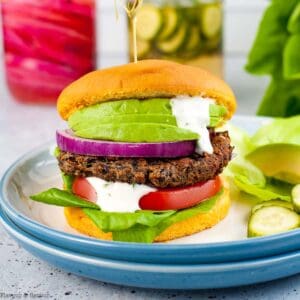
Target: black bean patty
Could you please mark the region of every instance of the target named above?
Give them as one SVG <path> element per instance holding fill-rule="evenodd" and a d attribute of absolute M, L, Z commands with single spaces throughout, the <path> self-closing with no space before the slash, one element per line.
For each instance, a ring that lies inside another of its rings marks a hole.
<path fill-rule="evenodd" d="M 200 155 L 196 153 L 187 157 L 167 159 L 147 158 L 131 158 L 109 157 L 101 157 L 82 155 L 61 151 L 58 159 L 60 169 L 66 174 L 84 177 L 96 176 L 107 181 L 113 181 L 126 182 L 132 184 L 145 184 L 159 188 L 176 187 L 181 187 L 212 179 L 222 172 L 223 168 L 227 165 L 231 158 L 232 148 L 230 145 L 230 139 L 227 132 L 217 133 L 211 132 L 210 136 L 214 151 L 214 154 L 206 154 Z"/>

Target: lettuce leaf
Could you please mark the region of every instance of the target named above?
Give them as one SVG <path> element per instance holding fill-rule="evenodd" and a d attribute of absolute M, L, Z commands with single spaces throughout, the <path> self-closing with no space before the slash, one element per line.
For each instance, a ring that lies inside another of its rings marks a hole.
<path fill-rule="evenodd" d="M 300 34 L 294 34 L 296 35 L 291 35 L 288 39 L 285 46 L 283 54 L 283 77 L 290 80 L 291 79 L 300 79 L 300 53 L 299 49 L 300 41 Z"/>
<path fill-rule="evenodd" d="M 251 139 L 250 142 L 254 145 L 255 149 L 261 146 L 273 144 L 285 144 L 300 145 L 300 115 L 288 118 L 284 118 L 276 119 L 269 124 L 260 128 Z"/>
<path fill-rule="evenodd" d="M 287 1 L 277 0 L 273 0 L 266 10 L 260 24 L 255 41 L 248 57 L 248 61 L 246 67 L 245 67 L 248 72 L 255 74 L 273 74 L 281 70 L 282 63 L 282 52 L 289 35 L 287 28 L 290 16 L 298 3 L 298 0 L 291 0 Z"/>
<path fill-rule="evenodd" d="M 300 5 L 298 0 L 283 1 L 281 0 L 273 0 L 266 10 L 259 27 L 255 41 L 248 57 L 248 61 L 245 67 L 248 72 L 259 75 L 266 74 L 271 75 L 272 79 L 268 88 L 257 111 L 257 115 L 279 116 L 283 117 L 300 114 L 300 73 L 299 54 L 300 10 Z"/>
<path fill-rule="evenodd" d="M 158 226 L 154 227 L 148 227 L 144 225 L 137 224 L 128 230 L 119 231 L 115 231 L 111 234 L 113 234 L 113 240 L 116 241 L 130 242 L 145 243 L 151 243 L 154 241 L 155 237 L 159 235 L 160 233 L 160 229 Z"/>
<path fill-rule="evenodd" d="M 122 230 L 126 230 L 132 227 L 137 224 L 146 226 L 151 227 L 158 225 L 161 221 L 167 218 L 176 213 L 176 211 L 172 210 L 159 212 L 143 210 L 137 211 L 133 213 L 127 213 L 107 212 L 91 209 L 82 209 L 85 213 L 95 224 L 98 227 L 105 232 Z"/>
<path fill-rule="evenodd" d="M 266 201 L 268 200 L 279 199 L 286 201 L 291 201 L 291 195 L 290 197 L 291 190 L 291 186 L 286 186 L 283 182 L 279 182 L 275 184 L 270 181 L 266 184 L 262 186 L 262 182 L 258 183 L 257 185 L 252 182 L 245 177 L 243 176 L 237 175 L 234 177 L 234 181 L 236 185 L 240 190 L 249 194 L 255 196 L 261 200 Z"/>
<path fill-rule="evenodd" d="M 52 188 L 35 195 L 31 195 L 30 198 L 35 201 L 58 206 L 67 207 L 71 207 L 90 208 L 98 210 L 100 209 L 98 205 L 96 204 L 83 199 L 75 195 L 68 191 L 55 188 Z"/>
<path fill-rule="evenodd" d="M 277 117 L 288 117 L 294 115 L 300 114 L 300 80 L 285 80 L 281 75 L 273 76 L 271 83 L 267 89 L 258 109 L 257 112 L 260 115 L 265 115 Z"/>
<path fill-rule="evenodd" d="M 61 173 L 63 181 L 64 189 L 70 192 L 72 192 L 72 188 L 75 177 L 73 175 L 69 175 L 64 173 Z"/>
<path fill-rule="evenodd" d="M 300 31 L 300 4 L 299 2 L 295 8 L 294 8 L 293 12 L 290 17 L 288 21 L 288 31 L 291 33 L 299 33 Z"/>
<path fill-rule="evenodd" d="M 234 183 L 239 190 L 256 197 L 260 200 L 264 200 L 281 199 L 286 201 L 290 201 L 290 197 L 291 185 L 265 177 L 262 171 L 249 161 L 246 158 L 248 153 L 260 147 L 260 144 L 269 143 L 268 136 L 269 131 L 275 132 L 278 131 L 278 134 L 282 135 L 281 128 L 284 125 L 286 129 L 287 124 L 279 122 L 278 129 L 277 126 L 277 121 L 269 123 L 271 124 L 264 126 L 251 138 L 247 133 L 232 126 L 229 127 L 230 136 L 232 136 L 232 142 L 235 147 L 233 152 L 238 153 L 237 157 L 232 160 L 224 171 L 224 174 L 232 178 Z M 277 140 L 282 139 L 285 137 L 277 137 Z M 276 140 L 277 133 L 273 139 Z"/>
<path fill-rule="evenodd" d="M 168 227 L 175 223 L 189 218 L 201 213 L 205 213 L 211 210 L 220 196 L 223 192 L 223 189 L 221 192 L 192 208 L 176 211 L 153 212 L 147 211 L 140 211 L 133 213 L 112 213 L 104 212 L 88 209 L 84 209 L 84 212 L 88 215 L 98 228 L 107 232 L 112 231 L 113 235 L 113 240 L 118 241 L 137 242 L 152 243 L 156 237 Z"/>

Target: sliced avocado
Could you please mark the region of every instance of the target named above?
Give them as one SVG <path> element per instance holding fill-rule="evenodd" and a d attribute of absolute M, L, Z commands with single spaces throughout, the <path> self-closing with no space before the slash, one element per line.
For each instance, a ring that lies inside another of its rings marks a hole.
<path fill-rule="evenodd" d="M 96 125 L 98 126 L 106 124 L 109 125 L 120 125 L 124 123 L 152 123 L 167 124 L 177 126 L 176 118 L 171 115 L 155 114 L 129 114 L 127 115 L 117 115 L 111 116 L 97 117 L 72 124 L 72 128 L 74 131 L 83 130 L 86 128 L 92 127 Z"/>
<path fill-rule="evenodd" d="M 104 117 L 120 115 L 141 114 L 157 114 L 173 116 L 172 115 L 171 107 L 169 99 L 158 99 L 154 98 L 154 99 L 141 100 L 133 99 L 110 101 L 89 106 L 79 110 L 72 114 L 68 120 L 68 124 L 72 129 L 76 124 L 90 120 L 101 119 Z"/>
<path fill-rule="evenodd" d="M 145 123 L 123 123 L 121 124 L 113 124 L 95 125 L 91 127 L 76 131 L 75 135 L 80 137 L 92 139 L 108 140 L 128 142 L 167 142 L 176 141 L 191 140 L 195 140 L 199 138 L 198 134 L 186 129 L 179 128 L 175 126 L 165 124 Z"/>
<path fill-rule="evenodd" d="M 249 160 L 259 168 L 260 168 L 265 175 L 271 177 L 294 184 L 300 183 L 300 146 L 296 145 L 288 144 L 270 144 L 258 148 L 249 154 L 245 157 Z"/>

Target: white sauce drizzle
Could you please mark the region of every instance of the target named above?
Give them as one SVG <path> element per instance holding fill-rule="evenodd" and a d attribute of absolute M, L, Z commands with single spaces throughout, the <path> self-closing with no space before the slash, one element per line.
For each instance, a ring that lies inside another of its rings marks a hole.
<path fill-rule="evenodd" d="M 185 96 L 180 96 L 172 99 L 171 100 L 172 113 L 175 117 L 177 122 L 178 127 L 190 130 L 200 135 L 200 137 L 197 142 L 196 152 L 200 154 L 204 152 L 211 154 L 213 153 L 213 148 L 210 139 L 209 132 L 206 126 L 209 126 L 210 122 L 209 105 L 214 104 L 214 100 L 209 98 L 204 98 L 200 96 L 193 97 Z"/>
<path fill-rule="evenodd" d="M 92 186 L 95 190 L 97 194 L 97 203 L 103 211 L 110 212 L 135 212 L 136 210 L 140 210 L 139 203 L 140 198 L 145 195 L 151 192 L 156 191 L 156 189 L 145 185 L 139 184 L 132 185 L 127 183 L 119 182 L 109 182 L 96 177 L 86 177 L 87 180 Z"/>

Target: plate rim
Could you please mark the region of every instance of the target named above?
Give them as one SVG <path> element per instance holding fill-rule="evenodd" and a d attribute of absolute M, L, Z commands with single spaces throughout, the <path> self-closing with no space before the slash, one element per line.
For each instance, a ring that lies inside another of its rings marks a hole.
<path fill-rule="evenodd" d="M 41 240 L 28 233 L 18 226 L 0 209 L 0 222 L 6 230 L 14 237 L 18 237 L 19 240 L 25 241 L 31 246 L 44 251 L 53 255 L 59 254 L 62 258 L 71 257 L 75 260 L 88 264 L 100 266 L 108 266 L 111 268 L 120 269 L 121 265 L 123 270 L 127 270 L 131 269 L 134 271 L 152 272 L 153 271 L 163 273 L 185 273 L 188 271 L 189 273 L 208 272 L 224 271 L 225 267 L 227 271 L 239 270 L 243 267 L 261 267 L 283 261 L 289 258 L 296 259 L 300 257 L 300 250 L 290 252 L 263 258 L 255 258 L 250 260 L 218 263 L 202 264 L 166 264 L 162 265 L 157 263 L 152 264 L 148 263 L 127 261 L 112 259 L 98 257 L 77 252 L 54 245 Z"/>

